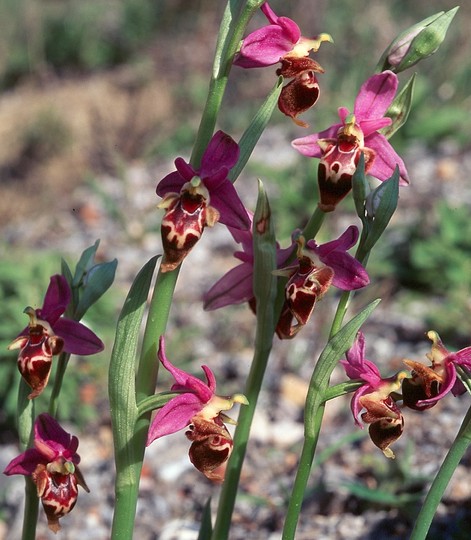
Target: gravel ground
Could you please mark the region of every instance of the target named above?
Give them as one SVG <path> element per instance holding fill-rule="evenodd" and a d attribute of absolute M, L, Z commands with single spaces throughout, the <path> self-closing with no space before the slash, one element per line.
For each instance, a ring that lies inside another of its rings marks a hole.
<path fill-rule="evenodd" d="M 354 426 L 347 398 L 340 398 L 328 404 L 318 452 L 333 450 L 331 456 L 313 471 L 311 481 L 296 539 L 406 539 L 410 532 L 414 505 L 395 506 L 362 500 L 349 485 L 358 481 L 371 488 L 389 489 L 402 481 L 400 465 L 417 479 L 416 491 L 420 491 L 422 477 L 434 477 L 471 401 L 467 394 L 460 399 L 448 398 L 423 415 L 407 410 L 405 433 L 395 446 L 396 461 L 388 462 L 366 437 L 351 438 L 360 431 Z M 235 512 L 231 540 L 278 540 L 302 442 L 302 405 L 313 363 L 324 344 L 323 330 L 311 322 L 292 343 L 276 341 L 252 431 Z M 173 168 L 170 162 L 151 168 L 137 162 L 126 170 L 118 190 L 116 177 L 102 176 L 100 186 L 127 220 L 118 224 L 110 218 L 101 198 L 84 186 L 78 186 L 68 201 L 58 200 L 58 214 L 45 213 L 33 228 L 27 221 L 4 227 L 3 236 L 10 245 L 37 249 L 54 247 L 67 253 L 78 253 L 100 237 L 102 258 L 109 259 L 119 254 L 118 287 L 125 290 L 140 265 L 160 250 L 159 217 L 152 194 L 156 180 Z M 200 294 L 233 264 L 231 239 L 222 227 L 206 232 L 200 246 L 189 257 L 182 270 L 168 332 L 188 325 L 199 334 L 192 346 L 195 368 L 208 361 L 219 379 L 219 392 L 241 391 L 250 365 L 254 318 L 244 305 L 213 313 L 201 312 Z M 212 510 L 216 509 L 220 488 L 209 483 L 191 465 L 187 457 L 188 442 L 182 433 L 154 442 L 146 453 L 137 514 L 135 538 L 141 540 L 197 540 L 198 522 L 207 497 L 212 497 Z M 64 540 L 107 540 L 113 511 L 113 449 L 107 414 L 80 436 L 81 469 L 92 492 L 80 494 L 76 509 L 62 520 L 63 530 L 55 537 Z M 390 300 L 378 308 L 365 327 L 369 358 L 379 358 L 385 370 L 399 369 L 401 357 L 424 359 L 429 346 L 423 335 L 427 329 L 415 314 L 406 314 Z M 412 148 L 406 161 L 414 184 L 403 194 L 397 220 L 408 220 L 417 201 L 445 195 L 450 201 L 471 202 L 471 190 L 449 181 L 456 173 L 456 152 L 452 146 L 445 146 L 433 156 L 420 147 Z M 438 510 L 431 538 L 449 539 L 468 538 L 471 533 L 471 495 L 470 454 L 466 454 Z M 3 495 L 0 535 L 4 540 L 16 540 L 21 537 L 23 478 L 0 476 L 0 491 Z M 264 136 L 258 154 L 267 158 L 265 150 L 276 154 L 276 143 L 280 136 L 276 129 Z M 0 467 L 4 467 L 17 453 L 15 446 L 5 445 L 0 453 Z M 331 315 L 332 303 L 325 301 L 318 306 L 318 321 Z M 53 538 L 42 515 L 38 528 L 38 539 Z M 469 178 L 471 155 L 460 156 L 462 175 Z M 243 198 L 253 197 L 253 184 L 241 178 Z M 337 383 L 344 378 L 340 370 L 333 375 Z M 142 215 L 148 225 L 143 231 Z"/>

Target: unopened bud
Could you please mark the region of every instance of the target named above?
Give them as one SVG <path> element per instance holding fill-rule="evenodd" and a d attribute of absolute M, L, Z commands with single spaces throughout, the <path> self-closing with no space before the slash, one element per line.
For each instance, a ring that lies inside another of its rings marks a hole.
<path fill-rule="evenodd" d="M 427 18 L 411 27 L 399 35 L 390 45 L 383 54 L 378 65 L 378 71 L 383 71 L 389 69 L 397 73 L 409 68 L 424 59 L 430 56 L 436 52 L 444 40 L 449 26 L 459 8 L 456 7 L 446 12 L 440 12 Z"/>

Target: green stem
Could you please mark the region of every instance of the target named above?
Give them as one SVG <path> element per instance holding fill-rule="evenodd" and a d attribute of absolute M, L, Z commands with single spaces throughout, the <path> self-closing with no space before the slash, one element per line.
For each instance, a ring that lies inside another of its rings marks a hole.
<path fill-rule="evenodd" d="M 264 0 L 229 0 L 226 7 L 220 27 L 207 99 L 203 112 L 196 140 L 193 149 L 190 161 L 193 166 L 198 166 L 201 161 L 202 156 L 213 134 L 227 83 L 233 60 L 246 27 L 256 9 L 262 4 Z"/>
<path fill-rule="evenodd" d="M 39 500 L 36 486 L 31 477 L 25 477 L 25 501 L 24 516 L 22 536 L 22 540 L 36 540 L 36 528 L 39 510 Z"/>
<path fill-rule="evenodd" d="M 278 318 L 282 303 L 277 292 L 277 278 L 272 274 L 276 266 L 276 250 L 273 224 L 270 218 L 271 214 L 268 201 L 260 183 L 259 188 L 259 197 L 254 217 L 253 229 L 254 247 L 254 281 L 253 288 L 256 301 L 257 320 L 254 355 L 244 394 L 248 400 L 248 404 L 241 408 L 234 437 L 233 450 L 227 466 L 224 482 L 221 493 L 216 520 L 212 535 L 212 540 L 226 540 L 229 535 L 232 515 L 235 503 L 242 465 L 244 460 L 251 426 L 271 350 L 276 322 Z"/>
<path fill-rule="evenodd" d="M 361 325 L 371 313 L 378 301 L 372 303 L 350 321 L 338 332 L 330 338 L 315 367 L 312 375 L 306 399 L 305 414 L 304 442 L 299 464 L 287 512 L 283 531 L 282 540 L 294 540 L 302 504 L 304 497 L 314 458 L 323 418 L 326 400 L 329 396 L 329 387 L 330 377 L 340 357 L 349 347 Z"/>
<path fill-rule="evenodd" d="M 432 484 L 417 518 L 411 535 L 409 540 L 424 540 L 426 537 L 436 511 L 451 478 L 466 451 L 471 443 L 471 407 L 467 413 L 463 421 L 460 429 Z"/>
<path fill-rule="evenodd" d="M 58 402 L 61 389 L 65 372 L 70 358 L 70 354 L 62 352 L 59 356 L 57 364 L 57 368 L 52 391 L 49 403 L 49 414 L 54 417 L 58 416 L 57 415 L 58 407 Z"/>
<path fill-rule="evenodd" d="M 141 356 L 136 377 L 135 397 L 136 401 L 132 413 L 130 408 L 126 414 L 132 415 L 133 433 L 127 442 L 128 452 L 122 456 L 117 464 L 115 491 L 116 495 L 112 534 L 113 540 L 132 540 L 139 489 L 139 482 L 150 420 L 150 410 L 142 416 L 136 404 L 154 394 L 158 371 L 157 349 L 160 336 L 164 334 L 166 327 L 178 275 L 179 269 L 170 272 L 163 273 L 159 271 L 150 304 L 141 350 Z"/>
<path fill-rule="evenodd" d="M 305 227 L 303 231 L 303 236 L 307 239 L 315 238 L 322 225 L 325 218 L 326 214 L 317 207 L 316 208 L 309 221 Z"/>
<path fill-rule="evenodd" d="M 17 406 L 18 414 L 17 422 L 20 442 L 20 446 L 23 451 L 32 446 L 33 442 L 33 429 L 35 417 L 35 402 L 27 397 L 32 389 L 21 379 L 19 387 Z M 38 511 L 39 501 L 35 484 L 30 477 L 25 477 L 25 502 L 22 537 L 22 540 L 34 540 L 36 537 L 36 528 L 38 517 Z"/>

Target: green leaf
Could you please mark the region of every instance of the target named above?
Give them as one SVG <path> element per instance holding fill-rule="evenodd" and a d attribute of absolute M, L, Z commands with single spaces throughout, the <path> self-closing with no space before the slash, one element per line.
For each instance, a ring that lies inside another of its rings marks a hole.
<path fill-rule="evenodd" d="M 76 266 L 75 272 L 72 285 L 74 287 L 78 287 L 82 281 L 83 277 L 93 265 L 94 257 L 95 259 L 96 252 L 99 246 L 99 239 L 95 243 L 95 244 L 84 250 Z"/>
<path fill-rule="evenodd" d="M 366 179 L 364 153 L 361 152 L 359 161 L 355 172 L 352 177 L 352 192 L 356 211 L 364 226 L 366 221 L 365 210 L 365 201 L 371 190 L 369 185 Z"/>
<path fill-rule="evenodd" d="M 211 540 L 212 533 L 211 512 L 210 503 L 211 505 L 211 498 L 209 498 L 205 505 L 202 513 L 199 534 L 197 540 Z"/>
<path fill-rule="evenodd" d="M 158 255 L 149 260 L 136 277 L 126 299 L 117 324 L 116 336 L 110 362 L 109 375 L 109 386 L 110 408 L 114 438 L 116 466 L 121 471 L 128 469 L 129 473 L 128 483 L 132 483 L 139 480 L 133 477 L 133 470 L 132 466 L 135 462 L 132 440 L 134 435 L 135 424 L 138 417 L 138 408 L 136 403 L 135 386 L 135 378 L 136 360 L 142 320 Z"/>
<path fill-rule="evenodd" d="M 115 258 L 114 260 L 96 265 L 90 269 L 84 281 L 82 291 L 83 291 L 75 311 L 74 317 L 76 320 L 80 320 L 89 308 L 107 291 L 114 281 L 118 261 Z"/>
<path fill-rule="evenodd" d="M 414 73 L 407 82 L 399 93 L 398 93 L 385 114 L 388 117 L 392 119 L 392 124 L 379 131 L 388 139 L 390 138 L 404 125 L 408 118 L 411 109 L 413 96 L 415 85 L 416 73 Z"/>
<path fill-rule="evenodd" d="M 229 173 L 228 177 L 233 183 L 237 179 L 248 161 L 253 150 L 266 127 L 277 104 L 282 87 L 283 78 L 280 76 L 277 82 L 258 111 L 255 115 L 250 124 L 242 136 L 239 142 L 240 153 L 239 160 Z"/>
<path fill-rule="evenodd" d="M 388 224 L 397 207 L 399 195 L 399 185 L 400 175 L 397 165 L 392 177 L 385 181 L 371 193 L 367 202 L 367 208 L 368 216 L 373 218 L 372 223 L 363 247 L 365 252 L 369 252 L 380 238 Z"/>
<path fill-rule="evenodd" d="M 371 489 L 359 483 L 353 482 L 349 482 L 340 484 L 349 491 L 353 495 L 357 496 L 358 498 L 379 504 L 388 505 L 397 507 L 419 501 L 422 497 L 422 493 L 410 494 L 402 494 L 398 495 L 378 489 Z"/>

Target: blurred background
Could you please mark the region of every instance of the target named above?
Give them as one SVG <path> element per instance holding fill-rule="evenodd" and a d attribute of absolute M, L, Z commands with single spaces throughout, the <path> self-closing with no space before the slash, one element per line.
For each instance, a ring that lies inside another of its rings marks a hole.
<path fill-rule="evenodd" d="M 60 271 L 61 256 L 73 266 L 84 249 L 100 239 L 99 260 L 119 259 L 116 284 L 87 315 L 87 321 L 107 344 L 107 351 L 92 359 L 78 358 L 66 379 L 61 415 L 80 427 L 107 424 L 106 374 L 117 315 L 136 271 L 154 254 L 160 252 L 158 197 L 154 196 L 156 183 L 172 169 L 175 156 L 188 157 L 204 105 L 218 26 L 225 2 L 209 0 L 0 0 L 0 373 L 0 444 L 16 441 L 14 420 L 18 375 L 15 356 L 5 349 L 27 322 L 22 312 L 26 305 L 40 306 L 51 275 Z M 368 264 L 374 284 L 359 296 L 358 305 L 382 296 L 382 324 L 388 315 L 390 326 L 370 330 L 395 341 L 385 353 L 384 362 L 421 342 L 425 331 L 433 326 L 452 349 L 470 345 L 471 226 L 470 213 L 471 4 L 464 2 L 452 23 L 445 42 L 435 55 L 412 68 L 418 73 L 414 102 L 408 123 L 390 141 L 408 165 L 412 186 L 401 191 L 400 209 L 385 239 Z M 297 21 L 306 37 L 328 31 L 335 44 L 324 43 L 315 58 L 326 70 L 319 78 L 322 94 L 317 106 L 302 117 L 310 124 L 307 133 L 277 111 L 238 184 L 245 204 L 254 209 L 257 177 L 263 178 L 271 197 L 278 239 L 285 245 L 293 229 L 305 223 L 316 204 L 315 181 L 316 164 L 298 155 L 288 144 L 293 138 L 323 129 L 335 122 L 339 105 L 351 108 L 360 86 L 372 73 L 384 49 L 402 30 L 434 13 L 456 7 L 451 0 L 324 0 L 272 1 L 272 9 Z M 226 393 L 230 393 L 249 364 L 236 365 L 239 355 L 249 356 L 254 321 L 245 305 L 222 312 L 201 315 L 200 295 L 233 265 L 231 238 L 218 227 L 206 233 L 201 250 L 182 271 L 176 306 L 172 316 L 168 348 L 185 364 L 209 353 L 225 363 Z M 275 81 L 275 69 L 245 70 L 233 68 L 218 127 L 238 139 Z M 285 374 L 307 379 L 312 368 L 302 367 L 316 355 L 317 337 L 326 335 L 332 305 L 321 306 L 315 329 L 310 326 L 291 344 L 276 344 L 272 391 L 280 391 L 278 367 Z M 357 219 L 351 201 L 346 200 L 324 229 L 320 241 L 327 241 Z M 249 31 L 266 23 L 259 13 L 251 21 Z M 399 75 L 402 84 L 413 74 L 411 70 Z"/>

